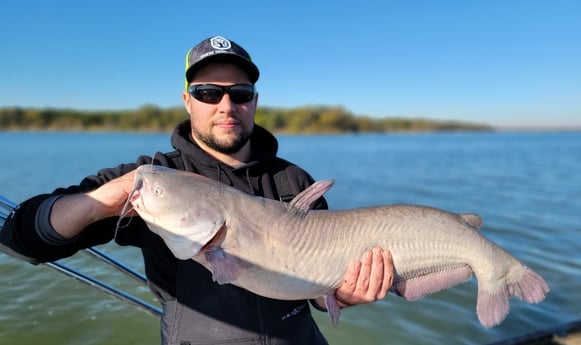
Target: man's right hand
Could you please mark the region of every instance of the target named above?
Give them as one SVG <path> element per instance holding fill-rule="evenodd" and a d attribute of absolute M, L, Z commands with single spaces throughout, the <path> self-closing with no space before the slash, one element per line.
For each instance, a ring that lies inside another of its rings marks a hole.
<path fill-rule="evenodd" d="M 135 170 L 120 177 L 110 181 L 93 191 L 86 193 L 87 196 L 91 198 L 101 206 L 99 213 L 101 215 L 100 219 L 108 217 L 121 215 L 122 210 L 125 203 L 134 186 L 134 182 Z"/>
<path fill-rule="evenodd" d="M 50 217 L 50 221 L 54 229 L 62 236 L 66 238 L 70 238 L 75 236 L 86 227 L 92 223 L 103 219 L 109 217 L 121 215 L 123 207 L 127 199 L 133 188 L 135 171 L 132 171 L 103 185 L 91 192 L 63 196 L 56 201 L 52 208 Z M 128 215 L 135 215 L 131 213 Z"/>

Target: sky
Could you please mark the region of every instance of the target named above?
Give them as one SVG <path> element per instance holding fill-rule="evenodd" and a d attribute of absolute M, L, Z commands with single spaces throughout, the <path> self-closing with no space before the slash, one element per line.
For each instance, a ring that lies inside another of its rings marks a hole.
<path fill-rule="evenodd" d="M 341 106 L 353 114 L 374 117 L 401 117 L 467 121 L 502 127 L 581 127 L 581 0 L 492 0 L 266 1 L 214 1 L 50 0 L 0 0 L 0 107 L 62 108 L 84 110 L 113 110 L 136 109 L 144 105 L 167 107 L 180 106 L 183 87 L 185 52 L 209 36 L 221 35 L 242 45 L 251 55 L 262 73 L 258 82 L 259 105 L 272 107 Z"/>

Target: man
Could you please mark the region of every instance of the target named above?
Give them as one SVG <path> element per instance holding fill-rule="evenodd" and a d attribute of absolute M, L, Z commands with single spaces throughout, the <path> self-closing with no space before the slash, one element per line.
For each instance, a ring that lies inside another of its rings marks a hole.
<path fill-rule="evenodd" d="M 160 237 L 148 230 L 144 222 L 137 218 L 115 233 L 117 219 L 133 186 L 133 170 L 139 165 L 153 163 L 194 172 L 217 180 L 251 194 L 279 200 L 286 199 L 288 190 L 292 197 L 314 182 L 304 170 L 276 156 L 278 144 L 274 136 L 253 123 L 258 97 L 254 86 L 259 76 L 259 70 L 242 47 L 222 37 L 213 37 L 203 41 L 188 52 L 186 66 L 186 89 L 181 96 L 190 119 L 177 125 L 171 139 L 175 152 L 139 157 L 136 163 L 101 170 L 97 175 L 87 177 L 77 186 L 58 189 L 50 194 L 38 195 L 22 203 L 7 221 L 0 239 L 3 244 L 33 262 L 51 261 L 74 254 L 78 250 L 115 239 L 119 244 L 141 247 L 146 273 L 151 289 L 163 303 L 162 344 L 327 344 L 313 320 L 308 301 L 279 301 L 256 295 L 230 284 L 220 285 L 213 282 L 208 271 L 192 260 L 179 260 L 174 257 Z M 389 252 L 375 247 L 364 254 L 361 262 L 354 263 L 335 295 L 341 307 L 370 302 L 383 298 L 391 286 L 393 266 Z M 311 302 L 317 309 L 325 309 L 324 302 L 320 298 Z M 322 198 L 314 208 L 326 208 L 326 201 Z"/>

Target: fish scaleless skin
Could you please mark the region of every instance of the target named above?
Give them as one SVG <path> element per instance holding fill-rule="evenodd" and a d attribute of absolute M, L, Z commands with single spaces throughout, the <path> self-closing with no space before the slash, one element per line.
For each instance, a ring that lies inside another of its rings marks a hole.
<path fill-rule="evenodd" d="M 246 194 L 221 183 L 196 174 L 155 166 L 143 166 L 138 168 L 131 200 L 134 209 L 146 222 L 151 230 L 161 236 L 178 259 L 194 259 L 212 272 L 214 280 L 221 284 L 230 283 L 266 297 L 289 300 L 308 299 L 324 295 L 332 322 L 337 323 L 339 316 L 339 309 L 334 298 L 334 291 L 341 283 L 349 264 L 359 259 L 366 249 L 377 246 L 389 249 L 393 258 L 395 273 L 392 291 L 410 301 L 453 286 L 463 282 L 475 275 L 478 281 L 477 313 L 479 320 L 485 327 L 491 327 L 503 321 L 509 311 L 509 298 L 514 296 L 528 303 L 537 303 L 543 300 L 549 288 L 543 279 L 500 247 L 482 236 L 477 229 L 483 224 L 479 216 L 472 214 L 457 214 L 434 208 L 414 205 L 396 205 L 372 207 L 341 211 L 309 210 L 312 204 L 332 186 L 332 181 L 318 181 L 288 204 Z"/>

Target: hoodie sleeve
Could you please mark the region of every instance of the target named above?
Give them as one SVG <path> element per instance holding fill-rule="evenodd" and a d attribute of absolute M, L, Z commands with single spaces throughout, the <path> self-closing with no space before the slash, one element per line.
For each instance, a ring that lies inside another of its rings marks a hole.
<path fill-rule="evenodd" d="M 117 217 L 109 218 L 92 224 L 75 237 L 70 239 L 61 238 L 52 227 L 49 220 L 51 206 L 60 196 L 91 191 L 108 182 L 134 169 L 139 165 L 152 161 L 143 155 L 135 164 L 124 164 L 113 168 L 100 170 L 97 174 L 86 177 L 77 185 L 57 189 L 49 194 L 40 194 L 25 201 L 12 211 L 0 232 L 0 250 L 12 256 L 35 264 L 42 262 L 52 261 L 72 255 L 81 249 L 110 241 L 114 237 Z"/>

